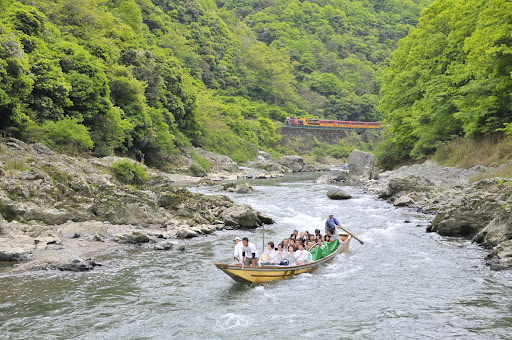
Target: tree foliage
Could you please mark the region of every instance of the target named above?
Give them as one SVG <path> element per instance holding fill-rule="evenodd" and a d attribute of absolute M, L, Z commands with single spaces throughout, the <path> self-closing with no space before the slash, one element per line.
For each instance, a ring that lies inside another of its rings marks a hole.
<path fill-rule="evenodd" d="M 475 137 L 494 133 L 512 121 L 512 3 L 500 0 L 473 0 L 467 1 L 449 0 L 445 1 L 434 1 L 422 14 L 417 28 L 411 30 L 408 36 L 400 41 L 389 69 L 385 72 L 379 109 L 389 125 L 389 135 L 385 143 L 389 147 L 381 147 L 381 158 L 394 162 L 410 158 L 421 158 L 432 153 L 442 142 L 459 135 Z"/>
<path fill-rule="evenodd" d="M 15 131 L 20 138 L 54 123 L 82 125 L 93 143 L 92 152 L 100 156 L 118 153 L 144 156 L 147 164 L 162 164 L 182 147 L 194 145 L 227 155 L 240 162 L 250 159 L 257 154 L 257 149 L 272 150 L 279 141 L 274 122 L 283 120 L 288 116 L 312 116 L 356 120 L 378 120 L 376 108 L 381 80 L 381 72 L 397 42 L 415 24 L 421 10 L 429 0 L 406 1 L 396 0 L 313 0 L 309 1 L 287 0 L 265 1 L 239 0 L 76 0 L 1 0 L 0 26 L 0 130 Z M 474 58 L 474 63 L 485 62 Z"/>

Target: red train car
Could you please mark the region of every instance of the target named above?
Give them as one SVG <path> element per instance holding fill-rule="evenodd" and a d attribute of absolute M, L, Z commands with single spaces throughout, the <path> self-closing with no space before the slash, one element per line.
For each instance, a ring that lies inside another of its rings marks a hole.
<path fill-rule="evenodd" d="M 380 129 L 382 125 L 378 122 L 370 122 L 348 121 L 325 120 L 315 119 L 300 118 L 292 117 L 288 117 L 285 121 L 285 126 L 304 127 L 332 128 L 358 129 Z"/>

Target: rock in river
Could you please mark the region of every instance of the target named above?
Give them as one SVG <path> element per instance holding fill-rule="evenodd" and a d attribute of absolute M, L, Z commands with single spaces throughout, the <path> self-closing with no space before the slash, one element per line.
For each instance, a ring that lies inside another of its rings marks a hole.
<path fill-rule="evenodd" d="M 237 228 L 256 228 L 262 224 L 262 223 L 258 216 L 258 213 L 248 205 L 244 204 L 239 206 L 233 206 L 227 209 L 222 213 L 222 217 L 224 221 L 227 226 L 231 226 Z"/>
<path fill-rule="evenodd" d="M 374 169 L 375 157 L 370 153 L 357 150 L 353 150 L 350 154 L 348 158 L 348 166 L 350 175 L 352 178 L 356 177 L 360 177 L 368 179 L 372 177 Z"/>
<path fill-rule="evenodd" d="M 341 189 L 338 188 L 328 189 L 327 196 L 331 199 L 338 200 L 349 199 L 353 197 Z"/>

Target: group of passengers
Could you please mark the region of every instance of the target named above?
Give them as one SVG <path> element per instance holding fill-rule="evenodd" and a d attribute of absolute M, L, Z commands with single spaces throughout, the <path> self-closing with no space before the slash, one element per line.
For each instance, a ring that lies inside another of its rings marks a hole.
<path fill-rule="evenodd" d="M 266 265 L 301 265 L 311 262 L 312 258 L 310 251 L 319 246 L 323 246 L 327 242 L 335 241 L 335 227 L 340 228 L 339 222 L 333 217 L 333 214 L 329 214 L 329 218 L 326 222 L 325 235 L 321 234 L 319 229 L 316 229 L 314 234 L 307 231 L 299 233 L 296 229 L 289 237 L 285 239 L 275 247 L 274 242 L 268 242 L 268 246 L 260 260 L 256 246 L 245 237 L 241 240 L 239 237 L 235 237 L 234 259 L 239 261 L 243 265 L 249 266 Z"/>

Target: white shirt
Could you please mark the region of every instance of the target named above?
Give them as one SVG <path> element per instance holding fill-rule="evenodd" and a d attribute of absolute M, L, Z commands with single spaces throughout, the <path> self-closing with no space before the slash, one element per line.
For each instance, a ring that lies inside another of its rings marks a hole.
<path fill-rule="evenodd" d="M 308 256 L 308 252 L 305 250 L 298 250 L 295 252 L 295 256 L 296 262 L 301 262 L 303 265 L 307 260 Z"/>
<path fill-rule="evenodd" d="M 258 252 L 255 245 L 252 243 L 248 243 L 248 245 L 249 246 L 245 247 L 242 242 L 242 247 L 241 249 L 242 253 L 245 252 L 245 257 L 251 259 L 252 259 L 252 253 L 255 253 L 255 258 L 257 258 L 259 257 Z"/>
<path fill-rule="evenodd" d="M 238 260 L 241 264 L 242 262 L 242 248 L 243 244 L 242 241 L 240 241 L 235 245 L 234 250 L 234 257 L 238 258 Z"/>
<path fill-rule="evenodd" d="M 292 266 L 296 265 L 296 262 L 293 250 L 292 252 L 288 251 L 287 253 L 286 251 L 286 255 L 285 259 L 286 259 L 289 261 L 289 265 L 294 265 Z"/>
<path fill-rule="evenodd" d="M 278 255 L 276 250 L 273 249 L 269 250 L 268 249 L 264 252 L 267 253 L 269 256 L 268 261 L 271 262 L 273 262 L 277 256 Z"/>

